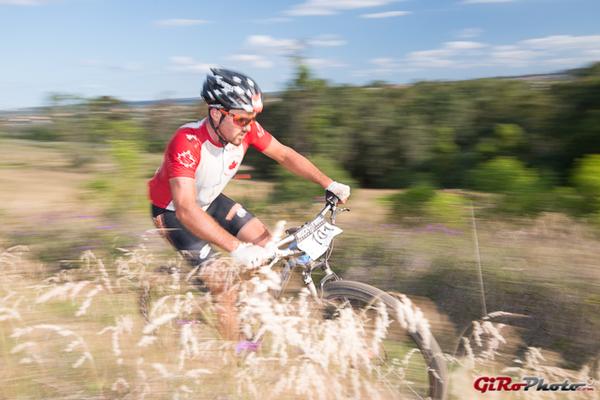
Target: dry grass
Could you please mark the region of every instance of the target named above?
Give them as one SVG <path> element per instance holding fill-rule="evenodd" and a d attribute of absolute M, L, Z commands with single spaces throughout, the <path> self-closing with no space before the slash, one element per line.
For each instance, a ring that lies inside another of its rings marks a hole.
<path fill-rule="evenodd" d="M 511 328 L 501 323 L 492 323 L 489 317 L 479 321 L 474 321 L 472 332 L 469 336 L 462 338 L 462 347 L 465 355 L 459 358 L 448 357 L 454 366 L 450 377 L 452 398 L 461 399 L 489 399 L 493 400 L 508 399 L 559 399 L 563 398 L 589 400 L 598 398 L 598 394 L 600 378 L 600 366 L 592 363 L 584 366 L 579 370 L 575 371 L 557 367 L 556 360 L 552 361 L 548 359 L 548 354 L 538 348 L 532 347 L 527 348 L 522 359 L 516 358 L 507 363 L 501 361 L 504 348 L 508 344 L 504 333 Z M 480 377 L 499 377 L 511 376 L 514 383 L 523 382 L 523 377 L 536 377 L 543 378 L 546 384 L 556 383 L 561 384 L 566 381 L 570 383 L 585 383 L 594 390 L 590 391 L 570 392 L 535 391 L 535 387 L 527 391 L 488 391 L 482 393 L 474 389 L 474 381 Z"/>
<path fill-rule="evenodd" d="M 378 308 L 375 335 L 365 335 L 365 321 L 347 310 L 341 310 L 339 318 L 323 321 L 312 306 L 307 293 L 280 301 L 273 301 L 269 291 L 279 287 L 278 275 L 266 269 L 240 285 L 240 321 L 246 337 L 260 344 L 259 352 L 236 351 L 236 343 L 222 340 L 217 331 L 214 305 L 209 294 L 203 294 L 194 288 L 191 277 L 180 272 L 181 260 L 170 260 L 174 274 L 153 273 L 154 266 L 165 263 L 142 246 L 107 264 L 86 251 L 80 259 L 79 268 L 48 276 L 42 266 L 27 260 L 26 248 L 13 248 L 0 253 L 0 267 L 7 272 L 0 277 L 0 356 L 5 367 L 0 374 L 2 398 L 103 398 L 151 399 L 172 398 L 310 398 L 319 399 L 342 398 L 390 398 L 389 390 L 378 380 L 378 365 L 374 364 L 371 356 L 385 336 L 389 320 L 385 309 Z M 576 372 L 544 365 L 537 349 L 531 349 L 524 359 L 507 366 L 498 363 L 504 326 L 485 321 L 474 321 L 471 336 L 465 339 L 466 356 L 453 360 L 452 387 L 455 398 L 476 398 L 472 388 L 472 379 L 485 373 L 511 373 L 525 376 L 541 374 L 549 379 L 591 379 L 597 372 L 589 368 Z"/>
<path fill-rule="evenodd" d="M 372 398 L 387 396 L 369 370 L 372 366 L 362 352 L 374 345 L 361 335 L 360 320 L 343 319 L 345 326 L 318 321 L 304 296 L 278 303 L 267 301 L 264 281 L 251 281 L 246 287 L 241 316 L 249 338 L 263 338 L 260 352 L 236 354 L 235 343 L 222 340 L 217 333 L 215 312 L 211 297 L 196 290 L 187 274 L 154 273 L 157 266 L 181 266 L 178 259 L 170 260 L 159 253 L 167 247 L 152 240 L 116 258 L 97 259 L 90 253 L 68 266 L 77 268 L 50 275 L 50 268 L 29 257 L 25 248 L 17 247 L 0 253 L 0 399 L 185 398 Z M 563 287 L 598 305 L 599 272 L 597 235 L 588 228 L 560 215 L 548 214 L 524 223 L 479 221 L 484 269 L 502 267 L 502 272 L 512 272 Z M 10 230 L 12 222 L 30 226 L 37 232 L 46 226 L 49 240 L 57 227 L 45 218 L 49 211 L 62 217 L 74 212 L 89 214 L 81 208 L 102 209 L 102 204 L 78 204 L 82 181 L 90 178 L 86 173 L 69 172 L 63 148 L 2 141 L 0 212 Z M 356 190 L 352 196 L 352 213 L 343 216 L 345 230 L 359 232 L 361 241 L 370 236 L 386 247 L 386 255 L 400 249 L 407 254 L 409 273 L 419 274 L 427 270 L 438 257 L 468 266 L 472 262 L 473 248 L 469 230 L 455 235 L 386 226 L 386 209 L 373 200 L 385 193 L 373 190 Z M 506 345 L 483 321 L 475 323 L 473 332 L 482 332 L 481 347 L 475 337 L 468 337 L 472 353 L 453 360 L 452 389 L 454 399 L 471 399 L 479 396 L 472 388 L 474 377 L 485 373 L 536 374 L 557 378 L 600 377 L 590 368 L 577 371 L 556 368 L 561 359 L 544 351 L 545 362 L 532 350 L 515 362 L 512 356 L 520 345 L 518 333 L 508 326 L 492 325 L 506 341 Z M 235 181 L 227 188 L 235 199 L 264 200 L 270 188 L 260 182 Z M 135 214 L 136 225 L 127 228 L 139 233 L 150 227 L 149 218 Z M 502 393 L 486 393 L 482 398 L 508 398 Z M 364 278 L 373 278 L 373 269 L 367 269 Z M 379 272 L 387 270 L 388 264 L 377 264 Z M 321 206 L 304 210 L 307 216 Z M 109 253 L 113 248 L 100 248 L 101 253 Z M 489 334 L 494 346 L 484 338 Z M 342 347 L 326 345 L 333 341 Z"/>
<path fill-rule="evenodd" d="M 44 272 L 22 257 L 22 249 L 10 249 L 3 252 L 0 259 L 4 270 L 9 271 L 0 280 L 0 353 L 6 367 L 0 376 L 3 397 L 10 398 L 165 398 L 265 398 L 265 388 L 273 389 L 267 398 L 332 398 L 383 397 L 371 373 L 373 367 L 367 351 L 375 345 L 363 335 L 362 322 L 351 313 L 343 312 L 340 318 L 323 322 L 317 317 L 305 293 L 295 299 L 276 303 L 268 290 L 278 287 L 278 275 L 266 270 L 241 285 L 240 320 L 247 337 L 262 344 L 258 353 L 236 352 L 236 343 L 222 340 L 215 328 L 215 310 L 209 294 L 198 293 L 182 273 L 160 274 L 152 272 L 156 260 L 142 247 L 125 254 L 109 266 L 89 252 L 82 254 L 79 268 L 44 277 Z M 177 272 L 181 260 L 172 260 Z"/>

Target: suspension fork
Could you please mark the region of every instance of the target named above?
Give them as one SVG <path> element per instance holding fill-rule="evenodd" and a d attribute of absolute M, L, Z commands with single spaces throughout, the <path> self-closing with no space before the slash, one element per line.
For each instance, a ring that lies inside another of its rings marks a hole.
<path fill-rule="evenodd" d="M 324 284 L 330 280 L 337 280 L 341 279 L 332 271 L 327 261 L 324 261 L 312 266 L 304 268 L 302 271 L 302 277 L 304 285 L 308 288 L 309 292 L 315 301 L 320 302 L 321 298 L 317 290 L 316 286 L 312 277 L 312 271 L 317 268 L 320 268 L 324 271 L 325 275 L 321 280 L 319 284 L 321 295 L 322 293 Z"/>
<path fill-rule="evenodd" d="M 302 277 L 304 285 L 308 288 L 309 292 L 315 301 L 319 301 L 319 297 L 316 288 L 316 286 L 312 278 L 312 270 L 308 268 L 304 268 L 302 272 Z"/>
<path fill-rule="evenodd" d="M 286 289 L 290 278 L 291 272 L 294 266 L 294 264 L 289 260 L 284 261 L 284 266 L 282 271 L 280 275 L 281 282 L 281 286 L 278 292 L 277 291 L 274 297 L 279 298 Z"/>

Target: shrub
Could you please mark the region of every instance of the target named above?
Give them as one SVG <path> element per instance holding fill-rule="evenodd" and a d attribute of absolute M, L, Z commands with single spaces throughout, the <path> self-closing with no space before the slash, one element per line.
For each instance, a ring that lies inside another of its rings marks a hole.
<path fill-rule="evenodd" d="M 552 204 L 552 208 L 557 211 L 564 212 L 568 214 L 579 216 L 586 213 L 584 212 L 588 206 L 581 195 L 572 187 L 557 187 L 553 189 L 551 198 Z"/>
<path fill-rule="evenodd" d="M 433 198 L 436 194 L 434 187 L 426 183 L 422 183 L 411 187 L 405 191 L 392 196 L 391 198 L 393 214 L 401 219 L 405 217 L 416 216 L 422 216 L 425 204 Z"/>
<path fill-rule="evenodd" d="M 471 175 L 471 185 L 478 190 L 501 194 L 500 200 L 497 205 L 498 210 L 511 214 L 534 214 L 549 208 L 551 201 L 548 188 L 535 170 L 526 167 L 517 159 L 510 157 L 498 157 L 479 165 Z"/>
<path fill-rule="evenodd" d="M 61 135 L 57 131 L 51 127 L 47 126 L 34 126 L 25 131 L 23 137 L 27 139 L 39 141 L 57 141 L 61 139 Z"/>
<path fill-rule="evenodd" d="M 585 201 L 584 205 L 585 207 L 584 211 L 591 213 L 596 212 L 600 212 L 600 154 L 591 154 L 585 156 L 577 162 L 572 181 L 578 193 L 582 196 Z"/>
<path fill-rule="evenodd" d="M 428 201 L 424 204 L 424 214 L 429 221 L 436 223 L 440 223 L 451 226 L 460 226 L 464 224 L 468 205 L 466 199 L 459 194 L 439 191 Z"/>
<path fill-rule="evenodd" d="M 85 188 L 91 191 L 94 199 L 99 200 L 103 202 L 107 212 L 111 214 L 120 212 L 124 210 L 142 210 L 147 208 L 147 202 L 145 194 L 145 179 L 143 179 L 143 174 L 140 144 L 132 140 L 111 140 L 109 143 L 109 152 L 113 165 L 114 171 L 101 173 L 94 177 L 86 184 Z"/>
<path fill-rule="evenodd" d="M 436 191 L 433 186 L 425 183 L 421 183 L 412 187 L 401 193 L 394 195 L 389 198 L 392 204 L 393 218 L 399 221 L 406 221 L 406 219 L 417 219 L 421 222 L 426 223 L 439 223 L 452 226 L 462 225 L 465 219 L 465 214 L 467 203 L 463 196 L 453 193 L 442 191 Z"/>

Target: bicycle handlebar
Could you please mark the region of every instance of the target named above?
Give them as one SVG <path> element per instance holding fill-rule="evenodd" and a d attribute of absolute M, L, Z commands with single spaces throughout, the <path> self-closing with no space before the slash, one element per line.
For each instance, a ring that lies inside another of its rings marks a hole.
<path fill-rule="evenodd" d="M 273 260 L 268 264 L 271 266 L 282 258 L 303 254 L 302 250 L 288 248 L 282 249 L 280 248 L 291 243 L 295 240 L 295 234 L 290 234 L 275 244 L 276 251 L 275 249 Z M 328 212 L 332 212 L 332 221 L 335 221 L 335 213 L 340 199 L 336 195 L 329 191 L 326 191 L 325 198 L 326 204 L 313 220 L 314 220 L 320 217 L 324 217 Z"/>

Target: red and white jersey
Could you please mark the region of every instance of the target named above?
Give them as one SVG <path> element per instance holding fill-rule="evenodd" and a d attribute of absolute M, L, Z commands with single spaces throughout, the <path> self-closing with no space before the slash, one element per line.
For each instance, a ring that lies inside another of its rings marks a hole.
<path fill-rule="evenodd" d="M 184 125 L 177 130 L 167 146 L 162 164 L 153 177 L 149 182 L 149 194 L 151 202 L 158 207 L 175 210 L 170 189 L 169 179 L 177 177 L 189 177 L 195 179 L 197 202 L 205 211 L 211 203 L 223 190 L 227 184 L 236 175 L 247 149 L 251 145 L 262 152 L 270 144 L 272 137 L 269 132 L 263 129 L 258 122 L 253 122 L 250 129 L 239 146 L 228 144 L 224 146 L 219 142 L 212 139 L 208 132 L 206 119 Z"/>

